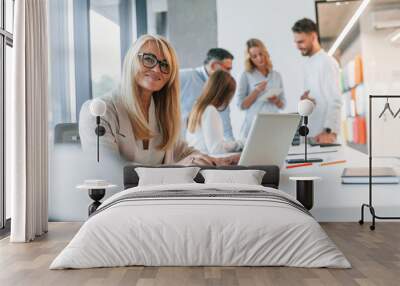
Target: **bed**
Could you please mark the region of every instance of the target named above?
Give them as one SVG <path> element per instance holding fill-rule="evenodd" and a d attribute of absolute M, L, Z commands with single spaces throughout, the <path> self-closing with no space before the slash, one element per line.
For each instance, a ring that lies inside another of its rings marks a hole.
<path fill-rule="evenodd" d="M 218 169 L 251 170 L 264 170 L 266 174 L 262 177 L 261 185 L 252 185 L 229 183 L 204 183 L 204 179 L 200 173 L 194 178 L 196 183 L 174 184 L 163 184 L 148 186 L 138 186 L 139 177 L 136 171 L 139 166 L 127 166 L 124 170 L 124 191 L 118 193 L 104 201 L 97 211 L 86 221 L 72 240 L 50 265 L 50 269 L 112 267 L 136 265 L 153 266 L 273 266 L 351 268 L 349 262 L 307 210 L 291 196 L 279 189 L 279 168 L 275 166 L 225 167 L 218 167 Z M 213 169 L 217 167 L 206 167 L 202 169 Z"/>

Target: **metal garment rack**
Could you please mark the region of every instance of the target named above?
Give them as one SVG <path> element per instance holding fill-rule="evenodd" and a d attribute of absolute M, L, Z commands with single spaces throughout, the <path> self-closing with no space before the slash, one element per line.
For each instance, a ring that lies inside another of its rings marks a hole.
<path fill-rule="evenodd" d="M 376 215 L 375 208 L 373 207 L 372 196 L 372 100 L 376 98 L 383 98 L 387 99 L 394 98 L 400 98 L 400 94 L 399 96 L 392 96 L 374 95 L 370 95 L 369 98 L 369 204 L 364 203 L 361 207 L 361 220 L 360 218 L 359 223 L 361 226 L 364 222 L 364 207 L 370 208 L 369 209 L 372 216 L 372 225 L 370 225 L 370 230 L 375 230 L 375 221 L 376 219 L 387 220 L 393 220 L 400 219 L 400 217 L 385 217 Z"/>

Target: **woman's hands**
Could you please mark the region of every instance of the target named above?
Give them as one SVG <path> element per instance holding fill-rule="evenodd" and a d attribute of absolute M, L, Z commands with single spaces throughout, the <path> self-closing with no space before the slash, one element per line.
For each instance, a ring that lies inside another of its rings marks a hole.
<path fill-rule="evenodd" d="M 208 165 L 215 166 L 217 165 L 216 158 L 213 158 L 207 155 L 200 153 L 194 153 L 186 157 L 177 163 L 179 165 Z"/>
<path fill-rule="evenodd" d="M 240 159 L 241 153 L 237 153 L 232 155 L 220 158 L 215 158 L 218 159 L 222 159 L 220 166 L 221 165 L 237 165 Z"/>
<path fill-rule="evenodd" d="M 257 100 L 258 96 L 266 89 L 267 85 L 267 81 L 264 80 L 264 81 L 259 82 L 251 93 L 243 100 L 242 105 L 242 109 L 247 109 L 251 107 L 253 103 Z"/>
<path fill-rule="evenodd" d="M 284 105 L 282 101 L 278 96 L 275 95 L 267 98 L 268 102 L 270 102 L 272 104 L 276 105 L 279 109 L 283 108 L 283 104 Z"/>
<path fill-rule="evenodd" d="M 256 85 L 255 89 L 259 94 L 263 92 L 266 89 L 267 85 L 267 81 L 265 80 L 260 82 Z"/>
<path fill-rule="evenodd" d="M 211 166 L 216 166 L 233 165 L 237 165 L 239 161 L 240 157 L 240 154 L 236 154 L 225 157 L 220 157 L 218 158 L 209 156 L 205 154 L 199 153 L 195 153 L 190 155 L 178 162 L 179 165 L 190 165 Z"/>

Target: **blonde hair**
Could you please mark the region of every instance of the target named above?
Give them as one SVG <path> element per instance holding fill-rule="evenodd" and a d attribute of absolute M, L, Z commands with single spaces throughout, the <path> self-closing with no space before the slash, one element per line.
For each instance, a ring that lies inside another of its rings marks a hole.
<path fill-rule="evenodd" d="M 136 138 L 142 140 L 147 140 L 153 137 L 150 127 L 140 105 L 140 100 L 139 87 L 135 79 L 138 72 L 141 66 L 138 55 L 142 47 L 149 42 L 154 42 L 165 57 L 170 66 L 170 78 L 163 88 L 153 96 L 157 121 L 162 137 L 162 141 L 158 147 L 161 150 L 166 150 L 172 148 L 179 138 L 180 132 L 180 111 L 179 88 L 178 65 L 177 57 L 173 48 L 167 40 L 161 36 L 151 35 L 143 35 L 134 43 L 128 51 L 125 57 L 122 72 L 120 91 L 131 121 L 133 130 Z"/>
<path fill-rule="evenodd" d="M 248 73 L 249 72 L 253 71 L 256 67 L 252 61 L 250 55 L 249 51 L 251 47 L 256 47 L 260 48 L 265 57 L 267 68 L 268 73 L 272 70 L 273 66 L 271 61 L 270 56 L 266 47 L 262 41 L 258 39 L 250 39 L 246 42 L 245 61 L 245 69 Z"/>
<path fill-rule="evenodd" d="M 205 86 L 201 95 L 195 104 L 189 117 L 188 130 L 189 132 L 194 133 L 201 124 L 201 119 L 204 112 L 206 108 L 210 105 L 212 105 L 218 108 L 222 107 L 227 108 L 234 94 L 236 87 L 236 83 L 234 79 L 228 72 L 221 70 L 217 70 L 210 76 Z"/>

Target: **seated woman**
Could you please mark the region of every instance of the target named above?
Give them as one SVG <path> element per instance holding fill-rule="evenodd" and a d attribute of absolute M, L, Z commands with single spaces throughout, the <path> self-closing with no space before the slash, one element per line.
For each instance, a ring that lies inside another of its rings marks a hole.
<path fill-rule="evenodd" d="M 235 92 L 236 82 L 229 73 L 222 70 L 216 70 L 209 78 L 200 97 L 195 104 L 189 117 L 188 130 L 186 134 L 186 138 L 189 144 L 199 150 L 209 154 L 217 154 L 240 151 L 243 147 L 242 141 L 224 141 L 224 135 L 223 122 L 219 112 L 225 110 L 228 106 Z"/>
<path fill-rule="evenodd" d="M 105 135 L 101 137 L 101 145 L 120 154 L 123 159 L 137 163 L 153 165 L 174 163 L 186 165 L 194 164 L 199 165 L 214 165 L 233 164 L 237 162 L 238 158 L 232 157 L 221 159 L 212 158 L 188 146 L 187 143 L 179 140 L 180 132 L 180 108 L 178 70 L 177 58 L 174 50 L 167 40 L 159 36 L 144 35 L 138 39 L 128 51 L 124 61 L 120 88 L 108 96 L 103 97 L 107 107 L 105 116 L 101 117 L 101 123 L 106 129 Z M 82 146 L 84 150 L 96 148 L 96 135 L 94 131 L 96 126 L 96 119 L 89 113 L 90 101 L 83 104 L 80 114 L 79 130 Z"/>
<path fill-rule="evenodd" d="M 246 44 L 246 51 L 245 70 L 241 76 L 237 95 L 239 108 L 246 111 L 245 118 L 241 130 L 241 138 L 247 138 L 252 122 L 257 114 L 261 112 L 275 113 L 284 108 L 285 104 L 285 99 L 282 80 L 280 74 L 276 71 L 273 68 L 268 51 L 262 41 L 257 39 L 249 39 Z"/>

